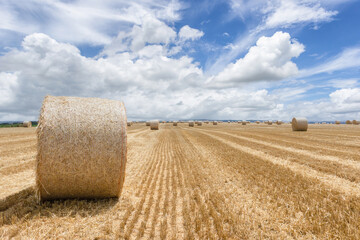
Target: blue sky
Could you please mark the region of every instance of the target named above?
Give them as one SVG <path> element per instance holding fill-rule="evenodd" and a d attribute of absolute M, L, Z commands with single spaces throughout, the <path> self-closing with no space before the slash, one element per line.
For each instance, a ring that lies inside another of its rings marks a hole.
<path fill-rule="evenodd" d="M 304 116 L 312 121 L 360 119 L 360 27 L 360 0 L 294 0 L 164 1 L 112 1 L 79 1 L 39 0 L 18 1 L 2 0 L 0 5 L 0 121 L 37 119 L 43 98 L 47 95 L 111 98 L 124 101 L 129 119 L 134 120 L 158 118 L 171 120 L 204 118 L 215 119 L 238 119 L 289 120 L 294 116 Z"/>

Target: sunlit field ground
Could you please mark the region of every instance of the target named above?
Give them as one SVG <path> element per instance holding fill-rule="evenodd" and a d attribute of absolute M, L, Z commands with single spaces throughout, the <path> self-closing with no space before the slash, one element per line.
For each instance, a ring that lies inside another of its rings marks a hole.
<path fill-rule="evenodd" d="M 59 200 L 37 204 L 34 196 L 36 147 L 35 128 L 6 128 L 0 130 L 0 238 L 37 239 L 43 238 L 92 239 L 140 238 L 175 239 L 258 239 L 265 238 L 298 239 L 360 239 L 360 126 L 346 125 L 310 125 L 307 132 L 292 132 L 289 124 L 280 125 L 251 124 L 245 126 L 235 123 L 222 123 L 216 126 L 209 124 L 189 128 L 186 123 L 174 127 L 168 123 L 160 125 L 160 131 L 151 131 L 143 124 L 135 124 L 128 128 L 128 158 L 124 188 L 120 199 L 87 200 Z"/>

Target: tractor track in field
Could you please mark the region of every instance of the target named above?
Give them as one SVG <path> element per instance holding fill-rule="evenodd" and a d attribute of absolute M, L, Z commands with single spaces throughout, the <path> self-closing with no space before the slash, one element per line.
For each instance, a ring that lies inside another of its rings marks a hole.
<path fill-rule="evenodd" d="M 220 132 L 232 133 L 243 136 L 253 138 L 259 140 L 264 140 L 273 144 L 278 144 L 293 147 L 300 149 L 307 150 L 321 154 L 326 154 L 334 156 L 338 155 L 340 153 L 347 159 L 352 159 L 355 161 L 360 161 L 359 155 L 360 151 L 359 147 L 357 148 L 352 148 L 345 151 L 343 146 L 339 147 L 338 143 L 325 143 L 320 141 L 305 139 L 302 137 L 298 137 L 287 134 L 273 133 L 275 132 L 267 133 L 263 133 L 255 131 L 249 132 L 239 130 L 231 131 L 227 130 Z"/>
<path fill-rule="evenodd" d="M 322 155 L 308 151 L 310 150 L 299 149 L 292 147 L 284 146 L 280 144 L 276 144 L 266 141 L 255 139 L 252 137 L 245 137 L 242 135 L 216 131 L 208 130 L 204 131 L 210 132 L 234 142 L 237 142 L 242 145 L 252 148 L 256 149 L 263 152 L 269 152 L 273 155 L 278 157 L 285 155 L 287 160 L 301 164 L 312 168 L 318 171 L 333 175 L 349 180 L 349 181 L 359 183 L 360 181 L 360 162 L 347 159 L 340 154 L 336 156 L 330 155 Z"/>
<path fill-rule="evenodd" d="M 319 180 L 325 184 L 329 187 L 334 189 L 347 195 L 355 195 L 356 197 L 360 197 L 360 184 L 338 177 L 334 175 L 324 173 L 310 167 L 304 164 L 300 164 L 296 162 L 289 160 L 278 155 L 271 154 L 271 151 L 261 150 L 262 149 L 246 142 L 245 140 L 240 142 L 234 141 L 232 138 L 232 141 L 214 134 L 212 134 L 207 131 L 191 130 L 196 131 L 215 139 L 227 145 L 246 153 L 270 162 L 277 165 L 283 166 L 289 169 L 294 172 L 302 175 L 308 177 Z"/>

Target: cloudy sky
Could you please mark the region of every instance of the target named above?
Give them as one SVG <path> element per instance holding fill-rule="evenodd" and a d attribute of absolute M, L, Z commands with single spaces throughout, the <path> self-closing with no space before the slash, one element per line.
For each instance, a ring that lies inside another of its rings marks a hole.
<path fill-rule="evenodd" d="M 43 98 L 47 95 L 93 97 L 116 99 L 124 101 L 129 119 L 134 120 L 159 118 L 164 119 L 257 119 L 288 120 L 293 116 L 304 116 L 313 121 L 330 120 L 360 119 L 360 0 L 218 0 L 189 1 L 149 0 L 102 0 L 62 0 L 0 0 L 0 121 L 37 119 Z"/>

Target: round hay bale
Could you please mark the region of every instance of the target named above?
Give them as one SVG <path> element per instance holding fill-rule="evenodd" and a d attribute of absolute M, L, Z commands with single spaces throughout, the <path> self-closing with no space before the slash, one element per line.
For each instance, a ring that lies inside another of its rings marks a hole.
<path fill-rule="evenodd" d="M 302 117 L 294 117 L 292 120 L 292 130 L 295 131 L 307 131 L 308 127 L 308 122 L 306 118 Z"/>
<path fill-rule="evenodd" d="M 145 125 L 148 126 L 150 126 L 150 121 L 146 121 Z"/>
<path fill-rule="evenodd" d="M 335 120 L 335 124 L 341 124 L 341 122 L 337 120 L 336 122 Z"/>
<path fill-rule="evenodd" d="M 346 120 L 346 124 L 352 124 L 352 121 L 350 120 Z"/>
<path fill-rule="evenodd" d="M 269 122 L 266 124 L 271 125 L 274 123 L 272 121 L 267 121 Z"/>
<path fill-rule="evenodd" d="M 159 130 L 159 120 L 151 120 L 150 123 L 150 130 Z"/>
<path fill-rule="evenodd" d="M 260 124 L 260 121 L 256 121 L 256 124 Z"/>
<path fill-rule="evenodd" d="M 28 128 L 32 127 L 32 122 L 30 121 L 24 121 L 22 125 L 23 127 L 27 127 Z"/>
<path fill-rule="evenodd" d="M 352 124 L 357 125 L 359 125 L 359 121 L 355 120 L 354 121 L 353 119 Z"/>
<path fill-rule="evenodd" d="M 282 123 L 282 121 L 281 120 L 277 120 L 276 123 L 277 125 L 281 125 Z"/>
<path fill-rule="evenodd" d="M 246 125 L 247 122 L 246 121 L 242 121 L 242 125 Z"/>
<path fill-rule="evenodd" d="M 215 121 L 214 120 L 213 125 L 218 125 L 218 123 L 219 122 Z"/>
<path fill-rule="evenodd" d="M 197 126 L 202 126 L 202 122 L 200 120 L 198 123 L 197 121 Z"/>
<path fill-rule="evenodd" d="M 133 123 L 130 121 L 131 122 L 127 122 L 127 126 L 132 126 Z"/>
<path fill-rule="evenodd" d="M 174 121 L 173 124 L 173 126 L 177 126 L 178 124 L 178 123 Z"/>
<path fill-rule="evenodd" d="M 38 200 L 73 198 L 97 198 L 120 197 L 124 181 L 127 156 L 127 136 L 126 127 L 127 119 L 124 104 L 119 101 L 95 98 L 62 97 L 46 96 L 43 102 L 36 132 L 37 134 L 38 150 L 36 162 L 36 192 Z"/>
<path fill-rule="evenodd" d="M 189 127 L 194 127 L 194 121 L 189 121 Z"/>

